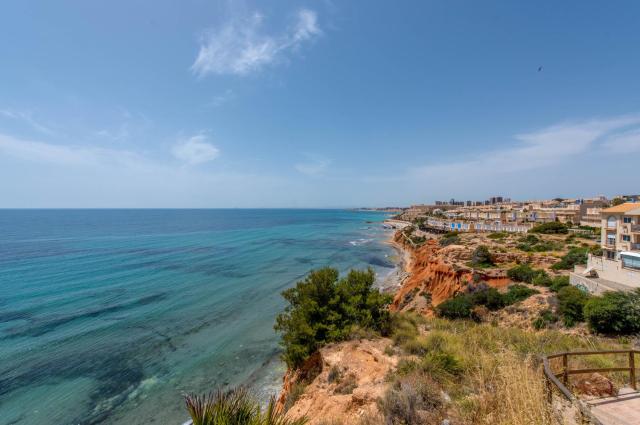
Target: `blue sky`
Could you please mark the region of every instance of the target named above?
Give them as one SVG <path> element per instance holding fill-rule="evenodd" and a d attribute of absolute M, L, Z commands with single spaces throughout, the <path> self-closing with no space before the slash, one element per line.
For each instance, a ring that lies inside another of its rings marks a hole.
<path fill-rule="evenodd" d="M 422 203 L 442 198 L 481 199 L 498 194 L 519 199 L 638 192 L 640 136 L 640 3 L 633 1 L 606 2 L 594 1 L 409 1 L 396 3 L 379 1 L 252 2 L 248 1 L 6 1 L 0 3 L 0 207 L 333 207 Z"/>

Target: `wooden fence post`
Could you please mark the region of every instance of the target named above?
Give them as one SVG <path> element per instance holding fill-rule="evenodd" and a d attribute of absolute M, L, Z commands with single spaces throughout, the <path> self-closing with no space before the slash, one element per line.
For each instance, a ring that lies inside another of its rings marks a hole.
<path fill-rule="evenodd" d="M 629 357 L 630 377 L 631 385 L 634 390 L 637 390 L 637 388 L 635 370 L 635 366 L 634 351 L 632 350 L 630 351 L 629 352 Z"/>
<path fill-rule="evenodd" d="M 566 386 L 568 383 L 568 357 L 566 353 L 564 354 L 563 355 L 563 384 Z"/>

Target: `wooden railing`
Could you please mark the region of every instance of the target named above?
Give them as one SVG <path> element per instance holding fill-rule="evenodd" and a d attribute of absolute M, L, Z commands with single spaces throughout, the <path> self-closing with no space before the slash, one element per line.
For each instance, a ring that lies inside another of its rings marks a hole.
<path fill-rule="evenodd" d="M 567 387 L 570 375 L 595 373 L 598 372 L 628 372 L 631 387 L 637 391 L 635 358 L 635 354 L 640 352 L 636 350 L 610 350 L 608 351 L 586 351 L 566 352 L 543 356 L 543 367 L 547 385 L 547 395 L 550 403 L 552 401 L 553 389 L 554 386 L 563 396 L 578 408 L 583 419 L 587 422 L 597 425 L 602 425 L 600 421 L 592 415 L 588 405 L 574 395 Z M 593 368 L 571 369 L 569 366 L 569 361 L 571 357 L 598 355 L 620 355 L 626 353 L 628 361 L 628 367 Z M 549 360 L 558 358 L 562 358 L 562 369 L 558 374 L 551 369 Z"/>

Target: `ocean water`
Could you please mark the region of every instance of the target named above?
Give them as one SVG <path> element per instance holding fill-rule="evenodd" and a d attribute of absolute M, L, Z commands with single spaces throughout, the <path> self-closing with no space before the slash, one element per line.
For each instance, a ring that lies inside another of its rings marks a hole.
<path fill-rule="evenodd" d="M 386 217 L 382 213 L 333 210 L 0 210 L 0 425 L 131 424 L 181 424 L 187 419 L 182 400 L 183 392 L 202 392 L 229 385 L 247 385 L 263 400 L 278 390 L 284 368 L 278 359 L 278 339 L 272 328 L 275 316 L 285 306 L 279 293 L 305 276 L 310 269 L 331 265 L 341 269 L 373 267 L 380 278 L 394 270 L 393 249 L 384 243 L 388 235 L 379 223 Z"/>

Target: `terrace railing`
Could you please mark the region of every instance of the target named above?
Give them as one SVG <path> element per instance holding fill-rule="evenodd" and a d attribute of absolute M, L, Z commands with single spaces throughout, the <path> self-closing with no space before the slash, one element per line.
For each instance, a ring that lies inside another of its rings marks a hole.
<path fill-rule="evenodd" d="M 603 425 L 591 412 L 588 405 L 573 394 L 568 388 L 569 382 L 569 376 L 579 374 L 586 374 L 600 372 L 628 372 L 630 385 L 635 390 L 637 390 L 635 354 L 640 353 L 638 350 L 611 350 L 607 351 L 584 351 L 566 352 L 554 354 L 542 357 L 544 374 L 546 379 L 548 400 L 551 402 L 554 388 L 558 390 L 563 396 L 578 408 L 582 417 L 583 421 L 597 425 Z M 624 367 L 594 368 L 570 369 L 569 364 L 571 357 L 598 355 L 626 355 L 628 360 L 628 365 Z M 551 367 L 549 360 L 558 358 L 562 358 L 562 369 L 558 372 L 554 372 Z"/>

